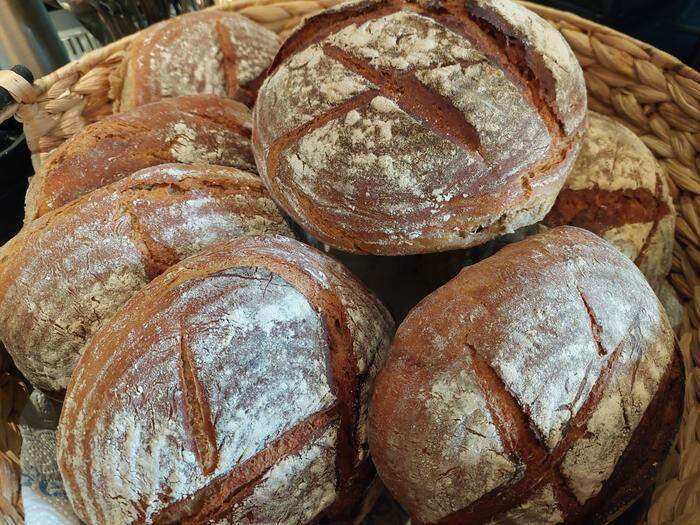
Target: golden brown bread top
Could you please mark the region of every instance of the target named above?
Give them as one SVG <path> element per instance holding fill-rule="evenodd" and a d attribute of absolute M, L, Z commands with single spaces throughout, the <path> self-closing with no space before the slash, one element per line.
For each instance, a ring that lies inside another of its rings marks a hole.
<path fill-rule="evenodd" d="M 30 221 L 91 191 L 115 181 L 145 167 L 172 162 L 217 164 L 255 172 L 255 166 L 250 147 L 250 113 L 246 107 L 234 101 L 211 95 L 192 95 L 179 97 L 147 105 L 129 112 L 110 116 L 85 128 L 58 147 L 31 180 L 26 199 L 25 222 Z"/>
<path fill-rule="evenodd" d="M 308 523 L 324 514 L 329 521 L 357 496 L 351 493 L 368 480 L 359 475 L 369 467 L 364 430 L 368 397 L 374 376 L 384 360 L 392 332 L 392 321 L 380 303 L 336 261 L 298 242 L 278 236 L 257 236 L 221 243 L 175 265 L 135 295 L 89 343 L 68 388 L 57 439 L 59 463 L 68 495 L 79 516 L 89 523 L 117 523 L 144 520 L 201 523 L 228 518 L 232 522 L 277 523 L 285 517 L 292 523 Z"/>
<path fill-rule="evenodd" d="M 563 37 L 545 21 L 515 3 L 496 0 L 416 2 L 408 0 L 370 0 L 341 5 L 308 18 L 283 44 L 260 91 L 253 117 L 253 147 L 259 171 L 277 202 L 317 239 L 342 250 L 385 255 L 427 252 L 474 245 L 540 219 L 547 211 L 575 157 L 585 116 L 585 88 L 581 69 Z"/>
<path fill-rule="evenodd" d="M 231 168 L 200 165 L 167 164 L 148 168 L 89 194 L 26 225 L 20 234 L 3 247 L 0 257 L 0 338 L 19 368 L 36 387 L 49 391 L 60 391 L 64 389 L 77 359 L 92 334 L 137 290 L 174 263 L 215 242 L 253 233 L 290 233 L 288 226 L 257 176 Z"/>
<path fill-rule="evenodd" d="M 377 379 L 370 410 L 370 448 L 383 482 L 420 523 L 506 523 L 528 507 L 541 508 L 540 523 L 586 523 L 593 509 L 626 503 L 646 485 L 674 436 L 682 406 L 682 368 L 665 313 L 639 270 L 613 246 L 581 228 L 561 227 L 507 246 L 490 258 L 464 269 L 457 277 L 419 303 L 398 328 L 389 359 Z"/>
<path fill-rule="evenodd" d="M 122 66 L 123 78 L 112 79 L 114 87 L 121 92 L 116 95 L 115 111 L 124 111 L 147 103 L 174 96 L 204 93 L 227 97 L 240 101 L 249 106 L 255 101 L 256 91 L 279 46 L 279 39 L 275 34 L 247 18 L 232 12 L 210 10 L 182 15 L 159 23 L 141 32 L 128 48 Z"/>

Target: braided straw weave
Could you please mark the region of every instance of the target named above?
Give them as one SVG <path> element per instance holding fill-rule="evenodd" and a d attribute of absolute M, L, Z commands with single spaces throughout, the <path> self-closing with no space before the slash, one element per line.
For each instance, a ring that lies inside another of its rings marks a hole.
<path fill-rule="evenodd" d="M 700 299 L 700 80 L 700 74 L 666 53 L 610 29 L 562 11 L 527 3 L 528 7 L 553 23 L 562 33 L 573 49 L 583 67 L 589 94 L 589 108 L 618 119 L 633 130 L 657 157 L 667 173 L 671 191 L 679 211 L 672 271 L 669 279 L 685 304 L 685 313 L 680 336 L 680 344 L 686 368 L 685 410 L 677 444 L 662 468 L 644 520 L 649 525 L 672 523 L 687 525 L 700 523 Z M 23 123 L 34 166 L 38 167 L 53 149 L 88 124 L 112 113 L 110 75 L 118 66 L 133 35 L 95 51 L 36 81 L 33 90 L 15 88 L 17 103 L 0 116 L 0 120 L 12 114 Z M 16 422 L 27 388 L 11 373 L 9 360 L 0 353 L 0 523 L 22 523 L 22 513 L 18 487 L 18 462 L 20 439 Z M 215 8 L 236 11 L 284 36 L 306 15 L 335 4 L 340 0 L 220 0 Z"/>

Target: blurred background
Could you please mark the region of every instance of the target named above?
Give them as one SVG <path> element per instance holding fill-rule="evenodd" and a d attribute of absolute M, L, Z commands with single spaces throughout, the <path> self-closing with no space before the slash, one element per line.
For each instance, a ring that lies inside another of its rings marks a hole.
<path fill-rule="evenodd" d="M 185 12 L 201 9 L 217 3 L 225 3 L 231 0 L 0 0 L 0 70 L 18 63 L 26 65 L 37 78 L 44 75 L 92 50 L 161 20 Z M 541 0 L 540 3 L 572 12 L 619 30 L 664 50 L 696 69 L 700 68 L 700 2 L 693 0 Z M 0 125 L 0 246 L 20 229 L 23 212 L 23 200 L 28 178 L 32 173 L 30 156 L 23 139 L 21 127 L 13 118 Z"/>

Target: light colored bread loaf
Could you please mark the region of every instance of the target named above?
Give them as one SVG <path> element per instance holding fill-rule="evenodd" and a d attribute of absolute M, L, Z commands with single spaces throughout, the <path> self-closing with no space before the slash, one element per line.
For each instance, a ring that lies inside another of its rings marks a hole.
<path fill-rule="evenodd" d="M 157 24 L 140 33 L 128 47 L 119 75 L 111 81 L 117 92 L 115 111 L 123 111 L 151 102 L 174 96 L 204 93 L 232 98 L 251 106 L 255 100 L 257 89 L 279 46 L 279 39 L 275 34 L 237 13 L 210 10 L 183 15 Z"/>
<path fill-rule="evenodd" d="M 257 176 L 231 168 L 200 165 L 167 164 L 145 169 L 117 182 L 93 192 L 30 223 L 0 251 L 0 339 L 13 358 L 17 366 L 35 387 L 58 394 L 65 388 L 76 361 L 93 333 L 135 292 L 171 265 L 213 243 L 252 233 L 289 233 L 288 226 Z"/>
<path fill-rule="evenodd" d="M 389 255 L 440 251 L 471 246 L 540 220 L 550 208 L 578 152 L 586 108 L 585 82 L 579 65 L 562 36 L 539 16 L 508 0 L 413 2 L 401 0 L 367 0 L 341 5 L 309 18 L 284 42 L 259 93 L 253 116 L 253 146 L 258 169 L 276 201 L 303 227 L 322 242 L 346 251 Z"/>
<path fill-rule="evenodd" d="M 136 523 L 345 523 L 375 475 L 367 451 L 365 424 L 371 386 L 389 346 L 394 326 L 387 312 L 365 287 L 334 260 L 296 241 L 278 236 L 255 236 L 219 244 L 176 265 L 140 291 L 95 335 L 80 361 L 67 392 L 57 436 L 58 460 L 66 491 L 79 517 L 89 524 Z"/>
<path fill-rule="evenodd" d="M 563 226 L 507 246 L 486 260 L 464 269 L 457 277 L 423 300 L 398 328 L 387 363 L 378 376 L 370 410 L 370 450 L 382 480 L 418 523 L 463 524 L 604 523 L 648 488 L 675 435 L 683 408 L 683 377 L 680 353 L 674 350 L 674 337 L 662 307 L 637 267 L 610 244 L 586 230 Z"/>
<path fill-rule="evenodd" d="M 637 264 L 654 289 L 658 289 L 671 267 L 675 225 L 675 211 L 666 180 L 661 168 L 650 151 L 632 131 L 609 117 L 590 111 L 589 123 L 578 159 L 552 209 L 543 221 L 546 226 L 571 225 L 590 230 L 611 242 Z"/>
<path fill-rule="evenodd" d="M 256 171 L 250 147 L 250 112 L 241 103 L 210 95 L 185 96 L 147 105 L 126 113 L 110 116 L 81 130 L 57 148 L 49 159 L 31 179 L 26 198 L 25 222 L 28 222 L 93 190 L 116 181 L 145 167 L 172 162 L 213 164 L 233 167 L 248 171 Z"/>

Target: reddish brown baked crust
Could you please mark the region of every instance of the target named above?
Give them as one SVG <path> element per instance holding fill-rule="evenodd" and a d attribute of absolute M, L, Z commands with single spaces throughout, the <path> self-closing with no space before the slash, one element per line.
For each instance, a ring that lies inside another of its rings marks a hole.
<path fill-rule="evenodd" d="M 26 199 L 25 222 L 28 222 L 93 190 L 116 181 L 142 168 L 172 162 L 217 164 L 255 172 L 255 166 L 250 147 L 250 113 L 246 107 L 234 101 L 211 95 L 192 95 L 179 97 L 147 105 L 126 113 L 113 115 L 85 128 L 58 147 L 31 180 Z"/>
<path fill-rule="evenodd" d="M 399 327 L 387 363 L 378 376 L 370 410 L 370 448 L 381 479 L 418 523 L 471 524 L 492 523 L 604 523 L 646 490 L 675 436 L 682 411 L 683 389 L 682 365 L 666 316 L 649 286 L 629 259 L 590 232 L 563 226 L 506 247 L 492 257 L 470 267 L 419 304 Z"/>
<path fill-rule="evenodd" d="M 144 104 L 175 96 L 203 93 L 227 97 L 237 100 L 249 106 L 253 105 L 259 85 L 279 46 L 279 39 L 275 34 L 252 21 L 236 13 L 219 10 L 210 10 L 182 15 L 159 23 L 140 33 L 129 46 L 122 64 L 121 74 L 111 80 L 116 92 L 115 111 L 125 111 Z"/>
<path fill-rule="evenodd" d="M 68 495 L 79 517 L 91 523 L 134 521 L 201 523 L 225 519 L 263 523 L 283 521 L 345 523 L 356 508 L 374 473 L 366 447 L 365 420 L 371 384 L 388 348 L 393 322 L 379 302 L 337 262 L 298 242 L 278 236 L 260 236 L 220 244 L 171 268 L 139 293 L 92 340 L 69 385 L 58 433 L 58 460 Z M 319 448 L 315 459 L 329 458 L 331 485 L 320 484 L 323 463 L 311 468 L 293 458 L 329 430 L 337 437 Z M 157 422 L 166 422 L 174 441 L 162 444 L 159 456 L 144 446 L 132 451 L 122 437 L 138 433 L 144 443 L 159 436 L 149 415 L 157 412 Z M 111 483 L 115 466 L 131 454 L 133 474 L 125 473 L 116 486 Z M 268 500 L 260 495 L 270 483 L 283 483 L 297 479 L 289 489 Z M 246 340 L 246 335 L 273 321 L 272 328 L 262 339 Z M 231 326 L 226 319 L 238 312 L 249 312 Z M 111 393 L 123 384 L 134 385 L 116 397 Z M 188 460 L 181 447 L 197 456 Z M 261 295 L 247 295 L 250 290 L 259 290 Z M 285 461 L 282 474 L 274 472 Z M 304 374 L 289 375 L 300 367 Z M 115 422 L 115 414 L 128 414 Z M 277 363 L 276 353 L 286 356 Z"/>
<path fill-rule="evenodd" d="M 612 118 L 590 111 L 589 123 L 583 142 L 581 152 L 563 188 L 549 213 L 542 222 L 549 227 L 567 225 L 585 228 L 608 240 L 635 262 L 655 290 L 659 288 L 671 268 L 675 222 L 675 211 L 663 171 L 651 152 L 633 132 Z"/>
<path fill-rule="evenodd" d="M 60 394 L 65 388 L 76 361 L 90 337 L 132 294 L 173 264 L 214 243 L 247 234 L 274 233 L 291 235 L 288 225 L 257 176 L 231 168 L 203 165 L 163 164 L 145 169 L 78 199 L 33 221 L 0 250 L 0 337 L 18 367 L 36 388 Z"/>
<path fill-rule="evenodd" d="M 277 202 L 311 234 L 333 247 L 352 252 L 391 255 L 440 251 L 474 245 L 538 220 L 548 211 L 576 156 L 584 123 L 585 89 L 581 70 L 561 35 L 540 18 L 515 4 L 487 0 L 419 2 L 399 0 L 377 0 L 344 4 L 309 18 L 282 45 L 254 108 L 253 147 L 259 171 Z"/>

